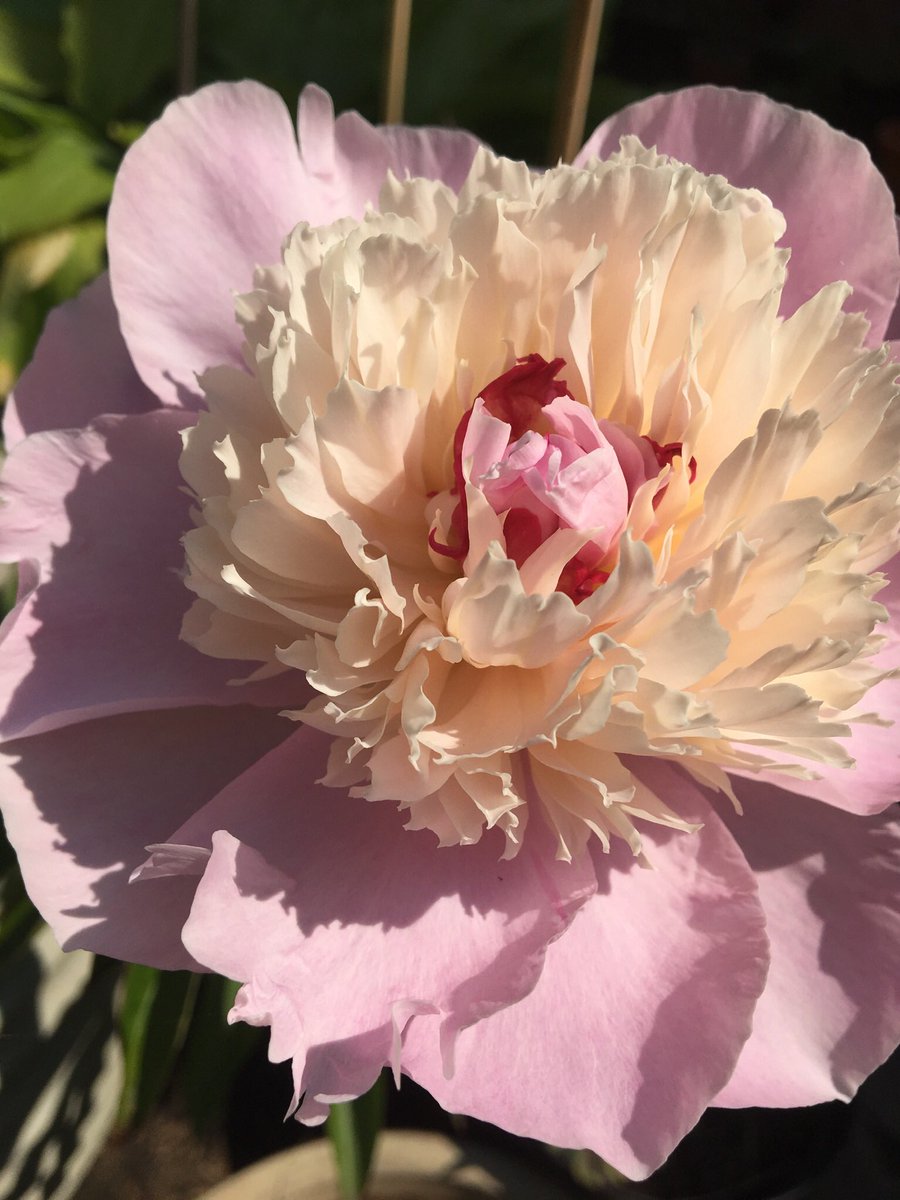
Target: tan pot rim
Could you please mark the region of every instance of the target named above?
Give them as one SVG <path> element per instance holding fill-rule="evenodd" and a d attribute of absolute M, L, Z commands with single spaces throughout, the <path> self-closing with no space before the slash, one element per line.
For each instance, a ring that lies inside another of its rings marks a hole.
<path fill-rule="evenodd" d="M 568 1200 L 577 1194 L 523 1163 L 480 1145 L 454 1141 L 436 1133 L 390 1130 L 380 1135 L 366 1200 L 481 1200 L 485 1197 L 507 1200 Z M 199 1200 L 340 1200 L 330 1143 L 324 1138 L 283 1152 L 245 1169 L 207 1192 Z"/>

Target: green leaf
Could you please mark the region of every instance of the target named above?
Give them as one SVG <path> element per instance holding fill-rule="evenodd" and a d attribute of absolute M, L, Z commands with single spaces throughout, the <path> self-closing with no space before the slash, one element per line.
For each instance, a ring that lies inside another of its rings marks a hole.
<path fill-rule="evenodd" d="M 42 923 L 38 914 L 26 894 L 17 868 L 12 867 L 5 874 L 0 884 L 0 913 L 2 913 L 2 927 L 0 927 L 0 964 L 31 937 Z"/>
<path fill-rule="evenodd" d="M 231 1090 L 238 1073 L 263 1034 L 262 1029 L 241 1023 L 230 1026 L 226 1024 L 226 1016 L 233 1004 L 238 984 L 218 976 L 206 976 L 201 979 L 192 1022 L 186 1038 L 180 1073 L 180 1083 L 189 1116 L 197 1132 L 202 1135 L 221 1125 L 230 1099 Z"/>
<path fill-rule="evenodd" d="M 117 145 L 127 149 L 144 134 L 147 126 L 145 122 L 134 120 L 130 121 L 113 121 L 108 125 L 106 133 L 108 138 Z"/>
<path fill-rule="evenodd" d="M 44 132 L 61 129 L 85 133 L 86 129 L 82 120 L 64 108 L 32 99 L 0 87 L 0 167 L 10 166 L 25 160 L 34 153 Z"/>
<path fill-rule="evenodd" d="M 18 574 L 17 567 L 13 564 L 7 564 L 2 572 L 0 586 L 0 616 L 5 616 L 13 607 L 16 600 L 18 585 Z M 2 912 L 2 901 L 0 901 L 0 912 Z M 2 872 L 2 866 L 0 866 L 0 872 Z"/>
<path fill-rule="evenodd" d="M 59 24 L 60 12 L 63 0 L 0 0 L 4 8 L 9 11 L 18 18 L 26 18 L 47 27 L 57 28 Z"/>
<path fill-rule="evenodd" d="M 175 0 L 68 0 L 63 9 L 62 50 L 69 68 L 68 95 L 72 104 L 101 125 L 128 112 L 164 75 L 173 75 L 179 22 L 179 3 Z"/>
<path fill-rule="evenodd" d="M 107 203 L 111 194 L 113 178 L 108 149 L 76 129 L 47 129 L 36 137 L 31 154 L 0 174 L 0 243 L 47 230 L 68 222 L 99 208 Z"/>
<path fill-rule="evenodd" d="M 27 896 L 14 852 L 6 837 L 4 828 L 0 822 L 0 968 L 35 931 L 43 923 Z"/>
<path fill-rule="evenodd" d="M 52 12 L 43 18 L 38 8 L 22 11 L 22 6 L 18 4 L 12 12 L 9 4 L 0 10 L 0 85 L 33 95 L 46 95 L 60 91 L 64 80 L 64 65 L 58 44 L 58 30 Z"/>
<path fill-rule="evenodd" d="M 91 218 L 78 223 L 61 227 L 50 233 L 19 241 L 6 252 L 0 271 L 0 395 L 7 393 L 31 356 L 50 309 L 75 295 L 103 269 L 105 258 L 105 225 L 101 218 Z"/>
<path fill-rule="evenodd" d="M 175 1061 L 183 1044 L 195 1003 L 199 981 L 197 976 L 188 972 L 164 972 L 140 965 L 130 965 L 125 970 L 120 1019 L 120 1027 L 125 1057 L 125 1076 L 118 1119 L 120 1126 L 126 1126 L 144 1118 L 158 1101 L 170 1079 Z"/>
<path fill-rule="evenodd" d="M 87 132 L 88 128 L 82 118 L 61 105 L 47 103 L 43 101 L 20 95 L 4 87 L 0 87 L 0 114 L 6 126 L 11 120 L 16 123 L 14 127 L 21 131 L 30 132 L 53 129 L 72 129 Z"/>
<path fill-rule="evenodd" d="M 333 1146 L 341 1188 L 345 1200 L 358 1200 L 363 1194 L 377 1137 L 384 1123 L 386 1100 L 387 1075 L 383 1072 L 368 1093 L 351 1102 L 332 1105 L 326 1124 L 326 1130 Z"/>

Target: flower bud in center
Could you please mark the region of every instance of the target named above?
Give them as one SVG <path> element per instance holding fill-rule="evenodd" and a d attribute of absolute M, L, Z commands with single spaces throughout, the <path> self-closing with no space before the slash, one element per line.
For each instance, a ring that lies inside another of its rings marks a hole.
<path fill-rule="evenodd" d="M 538 354 L 531 354 L 486 386 L 459 423 L 454 438 L 454 485 L 448 496 L 457 498 L 454 506 L 438 497 L 437 516 L 428 540 L 437 555 L 463 560 L 469 549 L 469 519 L 466 486 L 477 488 L 502 522 L 506 553 L 520 567 L 558 529 L 574 529 L 587 534 L 584 545 L 564 566 L 556 587 L 577 602 L 589 595 L 608 577 L 629 506 L 629 487 L 614 445 L 604 434 L 590 409 L 570 396 L 564 381 L 556 378 L 565 361 L 560 357 L 548 362 Z M 442 537 L 440 512 L 452 514 Z"/>

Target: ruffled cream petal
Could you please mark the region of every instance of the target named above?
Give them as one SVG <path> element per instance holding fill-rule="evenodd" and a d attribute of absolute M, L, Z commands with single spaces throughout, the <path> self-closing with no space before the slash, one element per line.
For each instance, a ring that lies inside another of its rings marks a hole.
<path fill-rule="evenodd" d="M 726 771 L 777 770 L 799 779 L 849 763 L 850 723 L 865 715 L 865 693 L 882 680 L 878 567 L 897 551 L 900 405 L 884 352 L 865 348 L 866 322 L 843 312 L 847 286 L 828 285 L 787 318 L 779 315 L 788 264 L 783 219 L 764 195 L 700 173 L 626 138 L 611 159 L 539 174 L 480 149 L 458 195 L 440 182 L 387 176 L 377 209 L 320 228 L 301 223 L 285 241 L 282 262 L 257 270 L 254 289 L 236 302 L 249 374 L 230 366 L 208 371 L 202 381 L 209 410 L 186 436 L 181 471 L 196 500 L 196 527 L 185 539 L 187 586 L 197 594 L 182 635 L 206 653 L 256 664 L 254 674 L 303 671 L 315 697 L 289 714 L 333 737 L 325 783 L 401 806 L 410 829 L 431 828 L 442 844 L 475 842 L 486 827 L 504 830 L 507 856 L 521 849 L 531 808 L 540 805 L 562 859 L 579 856 L 589 840 L 623 838 L 640 856 L 642 822 L 691 829 L 649 785 L 648 760 L 676 761 L 699 782 L 735 798 Z M 521 438 L 480 396 L 528 355 L 566 360 L 558 372 L 568 389 Z M 556 590 L 573 561 L 593 572 L 583 595 Z M 508 507 L 540 533 L 507 545 Z"/>

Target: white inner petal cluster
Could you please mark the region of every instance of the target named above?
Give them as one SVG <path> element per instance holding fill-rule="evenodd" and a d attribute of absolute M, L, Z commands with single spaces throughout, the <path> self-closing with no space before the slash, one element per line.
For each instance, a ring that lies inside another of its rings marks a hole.
<path fill-rule="evenodd" d="M 196 527 L 186 535 L 187 584 L 196 596 L 182 635 L 205 654 L 256 663 L 253 678 L 290 670 L 306 674 L 310 700 L 290 715 L 334 736 L 327 783 L 405 808 L 410 828 L 430 827 L 444 843 L 471 843 L 496 824 L 515 854 L 536 804 L 556 832 L 560 857 L 576 855 L 589 837 L 623 836 L 640 852 L 640 819 L 688 826 L 640 777 L 647 756 L 677 761 L 701 783 L 727 791 L 728 769 L 810 772 L 817 762 L 848 763 L 841 739 L 879 673 L 870 660 L 880 645 L 877 567 L 897 549 L 900 407 L 884 352 L 863 349 L 864 320 L 841 312 L 847 286 L 832 284 L 786 320 L 777 315 L 789 253 L 776 247 L 785 223 L 763 194 L 734 188 L 627 140 L 612 160 L 539 174 L 481 150 L 459 197 L 435 181 L 387 179 L 377 212 L 317 229 L 302 224 L 286 239 L 282 264 L 257 272 L 255 290 L 238 301 L 249 372 L 219 366 L 203 377 L 209 410 L 186 436 L 181 470 L 197 499 Z M 507 553 L 501 517 L 467 485 L 469 540 L 464 558 L 454 561 L 428 545 L 435 497 L 453 493 L 453 434 L 482 389 L 529 353 L 564 358 L 567 389 L 598 418 L 684 452 L 633 494 L 609 579 L 578 603 L 556 588 L 561 569 L 586 538 L 561 529 L 520 566 Z"/>

